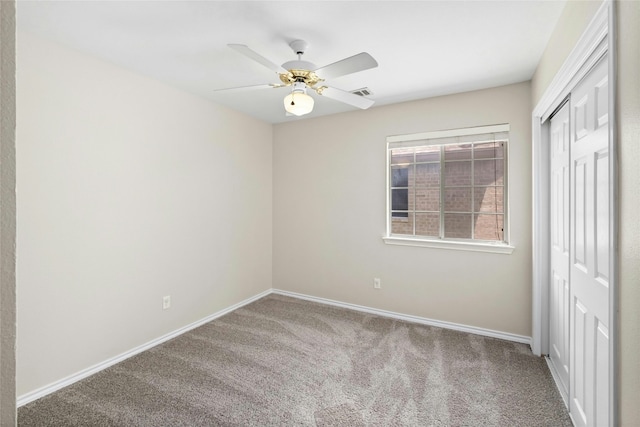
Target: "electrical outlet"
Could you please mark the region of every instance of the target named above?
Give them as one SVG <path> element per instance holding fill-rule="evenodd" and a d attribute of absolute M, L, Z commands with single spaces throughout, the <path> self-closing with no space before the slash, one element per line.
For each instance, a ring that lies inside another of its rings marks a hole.
<path fill-rule="evenodd" d="M 373 285 L 374 289 L 381 289 L 381 282 L 380 278 L 374 278 L 373 281 Z"/>
<path fill-rule="evenodd" d="M 170 295 L 163 297 L 163 310 L 169 309 L 171 305 L 171 299 Z"/>

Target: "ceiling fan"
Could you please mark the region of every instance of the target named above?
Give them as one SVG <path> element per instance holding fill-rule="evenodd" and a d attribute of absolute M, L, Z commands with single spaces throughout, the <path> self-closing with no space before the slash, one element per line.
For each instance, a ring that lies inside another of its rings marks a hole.
<path fill-rule="evenodd" d="M 332 99 L 363 109 L 369 108 L 375 102 L 371 99 L 322 84 L 326 80 L 377 67 L 378 63 L 369 53 L 363 52 L 322 67 L 318 67 L 312 63 L 301 59 L 310 44 L 303 40 L 294 40 L 289 45 L 299 59 L 286 62 L 280 66 L 276 64 L 242 44 L 228 44 L 231 48 L 277 73 L 281 83 L 275 84 L 267 84 L 217 90 L 220 91 L 228 91 L 270 87 L 274 88 L 291 87 L 291 91 L 284 99 L 284 106 L 287 113 L 300 116 L 310 113 L 313 109 L 314 99 L 306 93 L 308 89 L 313 90 L 319 95 Z"/>

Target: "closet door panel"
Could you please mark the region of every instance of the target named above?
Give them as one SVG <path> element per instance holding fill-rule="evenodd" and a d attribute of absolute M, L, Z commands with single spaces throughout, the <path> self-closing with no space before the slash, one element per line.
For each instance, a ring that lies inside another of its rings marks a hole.
<path fill-rule="evenodd" d="M 569 381 L 569 319 L 570 306 L 569 295 L 569 268 L 570 264 L 569 255 L 570 246 L 569 241 L 570 198 L 569 191 L 570 187 L 569 146 L 570 142 L 569 105 L 567 102 L 550 120 L 550 143 L 551 165 L 550 171 L 551 195 L 550 205 L 551 213 L 550 217 L 551 233 L 551 283 L 549 307 L 549 360 L 558 380 L 561 394 L 567 400 Z"/>
<path fill-rule="evenodd" d="M 606 55 L 572 92 L 572 103 L 571 108 L 572 124 L 570 152 L 571 178 L 570 294 L 571 305 L 570 346 L 571 357 L 570 365 L 569 407 L 577 426 L 607 425 L 609 418 L 609 305 L 610 255 L 609 245 L 610 201 L 608 94 L 608 64 Z"/>

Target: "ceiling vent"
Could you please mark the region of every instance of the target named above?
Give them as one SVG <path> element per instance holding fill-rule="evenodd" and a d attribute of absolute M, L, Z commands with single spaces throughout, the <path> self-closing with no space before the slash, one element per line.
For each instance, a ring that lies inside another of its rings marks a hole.
<path fill-rule="evenodd" d="M 351 93 L 356 95 L 363 96 L 368 96 L 373 94 L 371 90 L 369 88 L 365 87 L 363 88 L 362 88 L 351 91 Z"/>

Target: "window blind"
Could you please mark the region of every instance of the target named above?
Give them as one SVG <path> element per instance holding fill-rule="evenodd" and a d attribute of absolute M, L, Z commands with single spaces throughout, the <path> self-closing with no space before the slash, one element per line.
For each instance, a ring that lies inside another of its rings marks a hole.
<path fill-rule="evenodd" d="M 490 142 L 507 141 L 509 136 L 509 124 L 496 125 L 450 130 L 391 136 L 387 137 L 387 144 L 389 149 L 409 147 L 415 147 L 423 145 L 440 145 L 461 144 L 475 142 Z"/>

